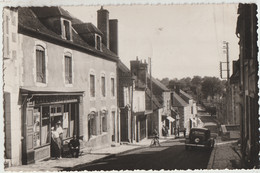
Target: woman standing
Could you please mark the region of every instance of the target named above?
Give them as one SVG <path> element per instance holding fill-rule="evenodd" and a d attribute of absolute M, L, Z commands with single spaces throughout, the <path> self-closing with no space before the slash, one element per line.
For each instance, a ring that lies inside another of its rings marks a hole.
<path fill-rule="evenodd" d="M 53 127 L 51 128 L 52 132 L 53 146 L 54 151 L 53 152 L 55 158 L 57 159 L 61 158 L 61 142 L 58 131 L 57 130 L 57 124 L 55 128 Z"/>

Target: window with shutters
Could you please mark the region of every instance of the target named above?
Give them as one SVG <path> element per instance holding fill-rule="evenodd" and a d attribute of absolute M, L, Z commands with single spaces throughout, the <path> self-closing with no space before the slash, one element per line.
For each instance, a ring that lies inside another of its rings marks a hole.
<path fill-rule="evenodd" d="M 72 56 L 70 54 L 66 54 L 65 57 L 65 83 L 68 84 L 72 84 Z"/>
<path fill-rule="evenodd" d="M 90 139 L 93 135 L 97 135 L 96 122 L 97 112 L 91 112 L 88 116 L 88 139 Z"/>
<path fill-rule="evenodd" d="M 46 77 L 45 60 L 45 49 L 41 46 L 37 45 L 36 50 L 36 81 L 42 83 L 46 83 Z"/>
<path fill-rule="evenodd" d="M 63 39 L 65 39 L 71 41 L 72 39 L 71 24 L 71 22 L 67 20 L 63 19 L 62 20 L 62 35 Z"/>
<path fill-rule="evenodd" d="M 100 118 L 101 120 L 101 124 L 100 122 L 101 126 L 101 134 L 103 132 L 107 132 L 107 111 L 103 110 L 104 111 L 101 111 Z"/>
<path fill-rule="evenodd" d="M 95 35 L 95 43 L 96 43 L 95 47 L 96 49 L 101 51 L 102 49 L 101 45 L 102 41 L 101 43 L 101 37 L 99 35 Z"/>
<path fill-rule="evenodd" d="M 91 74 L 90 75 L 90 95 L 91 97 L 95 97 L 95 75 Z"/>
<path fill-rule="evenodd" d="M 115 95 L 115 79 L 113 78 L 111 78 L 111 96 L 114 97 Z"/>
<path fill-rule="evenodd" d="M 106 75 L 102 74 L 101 79 L 101 91 L 102 97 L 105 97 L 106 95 L 106 85 L 105 76 Z"/>

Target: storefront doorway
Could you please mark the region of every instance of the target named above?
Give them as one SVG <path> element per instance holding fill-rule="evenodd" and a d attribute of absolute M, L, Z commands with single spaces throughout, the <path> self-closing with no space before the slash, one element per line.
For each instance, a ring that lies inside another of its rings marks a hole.
<path fill-rule="evenodd" d="M 42 160 L 51 156 L 51 127 L 55 127 L 55 124 L 59 121 L 61 121 L 61 126 L 63 129 L 63 141 L 68 140 L 72 138 L 74 134 L 79 136 L 79 95 L 73 95 L 65 96 L 55 95 L 47 96 L 32 96 L 26 103 L 23 107 L 23 133 L 24 139 L 22 145 L 22 163 L 25 164 L 32 163 L 38 160 Z"/>

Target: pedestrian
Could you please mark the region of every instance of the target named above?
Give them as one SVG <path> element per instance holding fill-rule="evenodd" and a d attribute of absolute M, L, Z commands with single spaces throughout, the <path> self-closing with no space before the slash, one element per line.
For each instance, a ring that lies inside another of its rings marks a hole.
<path fill-rule="evenodd" d="M 58 132 L 61 143 L 60 148 L 62 154 L 63 152 L 63 130 L 61 126 L 61 121 L 59 120 L 56 124 L 56 131 Z M 60 157 L 61 159 L 61 156 Z"/>
<path fill-rule="evenodd" d="M 78 137 L 75 135 L 73 135 L 73 139 L 71 139 L 68 145 L 70 150 L 71 156 L 77 158 L 78 158 L 80 149 L 80 143 Z"/>
<path fill-rule="evenodd" d="M 185 127 L 183 132 L 184 134 L 184 138 L 186 138 L 186 128 Z"/>
<path fill-rule="evenodd" d="M 179 132 L 180 134 L 180 130 L 179 125 L 177 129 L 178 137 L 180 136 Z"/>
<path fill-rule="evenodd" d="M 52 152 L 53 156 L 57 159 L 61 158 L 61 141 L 59 135 L 59 134 L 56 127 L 55 128 L 53 127 L 51 128 L 52 138 L 52 147 L 53 151 Z"/>

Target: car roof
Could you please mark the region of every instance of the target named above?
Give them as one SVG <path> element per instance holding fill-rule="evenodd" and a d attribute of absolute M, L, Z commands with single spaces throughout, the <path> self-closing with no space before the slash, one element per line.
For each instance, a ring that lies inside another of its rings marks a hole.
<path fill-rule="evenodd" d="M 205 128 L 201 128 L 195 127 L 197 128 L 191 128 L 191 130 L 197 130 L 206 131 L 210 129 Z"/>

